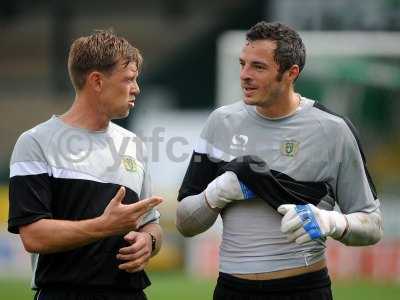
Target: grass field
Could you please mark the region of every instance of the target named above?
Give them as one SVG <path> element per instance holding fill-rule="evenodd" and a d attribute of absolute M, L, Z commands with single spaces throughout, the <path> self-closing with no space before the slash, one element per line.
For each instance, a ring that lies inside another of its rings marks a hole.
<path fill-rule="evenodd" d="M 154 285 L 145 290 L 149 300 L 179 300 L 183 299 L 198 300 L 207 300 L 212 298 L 212 292 L 214 285 L 213 281 L 197 280 L 188 278 L 181 273 L 154 273 L 149 275 Z M 335 300 L 395 300 L 400 299 L 400 283 L 382 283 L 359 281 L 357 282 L 346 282 L 336 283 L 333 288 Z M 32 293 L 29 289 L 29 280 L 9 280 L 11 281 L 0 280 L 0 300 L 26 300 L 34 298 Z"/>

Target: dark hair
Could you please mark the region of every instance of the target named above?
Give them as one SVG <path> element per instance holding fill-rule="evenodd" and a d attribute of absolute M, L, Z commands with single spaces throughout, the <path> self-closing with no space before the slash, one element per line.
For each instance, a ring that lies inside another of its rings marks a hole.
<path fill-rule="evenodd" d="M 139 71 L 141 67 L 143 60 L 139 50 L 131 45 L 126 39 L 118 36 L 111 30 L 97 30 L 91 35 L 78 38 L 72 44 L 69 52 L 68 63 L 68 69 L 71 81 L 76 90 L 80 90 L 85 85 L 86 79 L 88 73 L 95 70 L 103 72 L 112 72 L 117 63 L 122 60 L 123 64 L 127 65 L 131 62 L 135 62 Z"/>
<path fill-rule="evenodd" d="M 257 40 L 267 40 L 276 41 L 277 45 L 274 54 L 274 58 L 279 67 L 279 73 L 281 74 L 289 69 L 295 64 L 299 66 L 300 72 L 302 71 L 305 64 L 306 50 L 302 40 L 298 33 L 293 29 L 286 25 L 277 22 L 269 23 L 262 21 L 250 28 L 246 34 L 246 39 L 251 42 Z"/>

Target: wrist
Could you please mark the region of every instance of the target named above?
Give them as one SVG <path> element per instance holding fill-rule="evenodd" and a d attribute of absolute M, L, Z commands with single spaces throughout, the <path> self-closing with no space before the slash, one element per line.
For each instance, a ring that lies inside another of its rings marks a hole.
<path fill-rule="evenodd" d="M 331 236 L 335 239 L 338 240 L 342 239 L 345 234 L 347 233 L 348 229 L 348 222 L 344 214 L 335 211 L 331 211 L 333 221 L 333 225 L 334 224 Z"/>
<path fill-rule="evenodd" d="M 102 239 L 111 236 L 115 233 L 108 228 L 106 219 L 102 214 L 101 216 L 94 218 L 91 223 L 92 230 L 91 230 L 93 237 L 97 239 Z"/>

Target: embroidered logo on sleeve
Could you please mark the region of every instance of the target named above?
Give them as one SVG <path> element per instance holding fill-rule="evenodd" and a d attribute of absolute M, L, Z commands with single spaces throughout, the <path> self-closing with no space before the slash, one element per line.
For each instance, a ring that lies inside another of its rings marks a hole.
<path fill-rule="evenodd" d="M 298 141 L 294 140 L 286 140 L 282 142 L 281 147 L 281 154 L 289 157 L 294 157 L 297 153 L 298 152 L 300 143 Z"/>

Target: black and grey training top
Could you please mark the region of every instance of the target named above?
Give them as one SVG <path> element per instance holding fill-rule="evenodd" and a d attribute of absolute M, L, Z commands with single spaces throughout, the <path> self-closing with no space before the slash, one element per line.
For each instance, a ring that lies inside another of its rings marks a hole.
<path fill-rule="evenodd" d="M 10 204 L 8 230 L 13 233 L 19 233 L 19 226 L 30 224 L 40 219 L 83 220 L 100 216 L 121 185 L 126 187 L 126 194 L 123 204 L 134 203 L 151 195 L 149 175 L 142 142 L 134 134 L 111 122 L 106 130 L 95 132 L 69 126 L 54 115 L 51 119 L 22 134 L 15 145 L 10 164 Z M 132 290 L 140 290 L 151 284 L 143 271 L 131 274 L 118 269 L 119 262 L 116 258 L 119 249 L 127 245 L 122 236 L 113 236 L 73 250 L 49 254 L 36 254 L 32 256 L 33 273 L 32 288 L 57 287 L 110 288 Z M 159 221 L 159 212 L 153 209 L 145 215 L 142 225 Z"/>
<path fill-rule="evenodd" d="M 217 175 L 221 165 L 243 155 L 256 155 L 265 161 L 271 170 L 289 176 L 295 180 L 309 182 L 325 182 L 329 185 L 333 195 L 317 205 L 321 208 L 332 210 L 336 202 L 344 214 L 375 211 L 379 206 L 379 201 L 365 164 L 365 160 L 353 128 L 349 121 L 330 112 L 317 102 L 301 97 L 300 106 L 296 112 L 288 116 L 276 119 L 265 118 L 257 113 L 254 106 L 248 106 L 242 101 L 219 108 L 211 114 L 204 127 L 180 189 L 178 200 L 201 193 Z M 223 224 L 223 234 L 220 249 L 220 271 L 227 273 L 261 273 L 303 266 L 317 262 L 324 257 L 325 241 L 318 240 L 302 245 L 288 242 L 285 236 L 280 232 L 281 215 L 260 198 L 248 201 L 237 201 L 225 207 L 221 213 Z"/>

